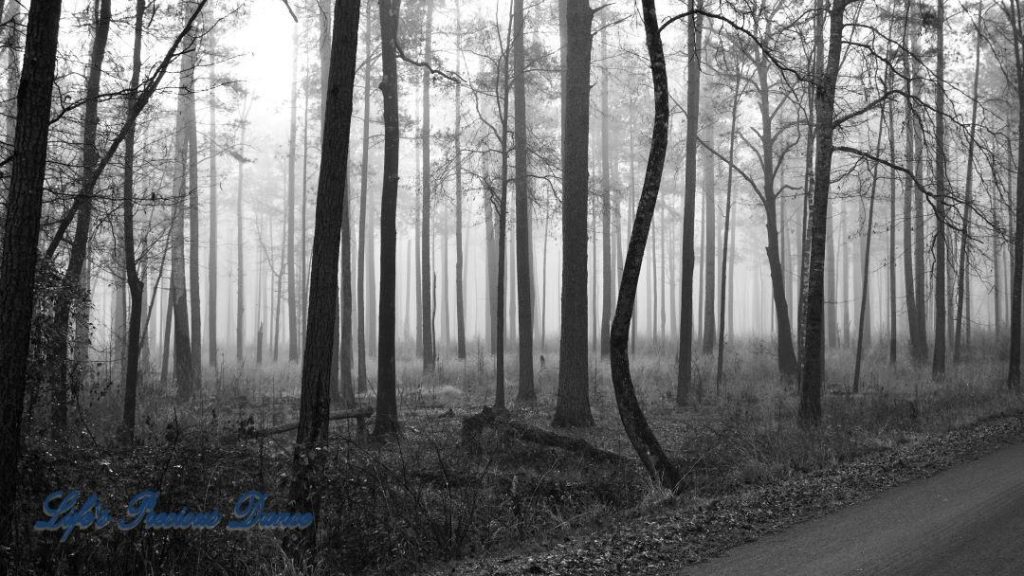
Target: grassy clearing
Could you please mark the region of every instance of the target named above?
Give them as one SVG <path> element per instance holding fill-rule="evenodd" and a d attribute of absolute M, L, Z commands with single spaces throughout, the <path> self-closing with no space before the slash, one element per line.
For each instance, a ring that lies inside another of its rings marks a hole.
<path fill-rule="evenodd" d="M 401 442 L 380 445 L 357 439 L 354 424 L 334 423 L 331 447 L 323 453 L 322 573 L 408 573 L 442 561 L 529 547 L 541 548 L 581 531 L 595 530 L 663 504 L 668 494 L 652 485 L 635 463 L 618 419 L 606 363 L 593 359 L 592 404 L 596 425 L 593 429 L 564 431 L 598 447 L 628 456 L 630 464 L 616 466 L 486 433 L 479 451 L 471 453 L 458 443 L 461 418 L 494 401 L 492 360 L 473 348 L 467 361 L 444 360 L 434 378 L 426 379 L 409 350 L 400 359 L 400 407 L 404 430 Z M 633 366 L 640 399 L 656 433 L 686 475 L 685 500 L 707 499 L 771 483 L 929 437 L 993 414 L 1022 408 L 1021 398 L 1003 391 L 1003 363 L 995 358 L 973 358 L 936 384 L 925 369 L 889 366 L 884 350 L 867 357 L 861 394 L 849 394 L 853 368 L 849 350 L 829 351 L 824 426 L 811 435 L 796 429 L 796 386 L 778 379 L 771 342 L 749 341 L 728 357 L 725 383 L 715 387 L 713 357 L 700 357 L 697 371 L 702 401 L 684 410 L 674 407 L 675 371 L 673 351 L 651 347 L 637 351 Z M 81 393 L 76 436 L 61 445 L 44 438 L 45 406 L 36 406 L 24 472 L 29 479 L 22 496 L 24 527 L 40 517 L 39 504 L 48 491 L 73 487 L 97 492 L 112 511 L 122 510 L 128 496 L 141 489 L 161 489 L 161 509 L 228 509 L 237 493 L 255 488 L 269 492 L 278 509 L 285 509 L 292 434 L 257 440 L 239 440 L 238 428 L 250 421 L 259 429 L 296 419 L 299 370 L 282 365 L 207 370 L 203 397 L 186 406 L 171 401 L 170 392 L 151 385 L 141 396 L 139 445 L 125 448 L 114 443 L 120 403 L 119 390 L 100 378 Z M 23 573 L 156 574 L 278 574 L 293 571 L 280 549 L 278 534 L 267 532 L 132 531 L 107 530 L 77 532 L 65 543 L 57 544 L 58 535 L 23 532 L 21 550 Z M 516 361 L 508 359 L 509 396 L 516 419 L 548 428 L 557 382 L 557 359 L 547 353 L 537 375 L 538 403 L 516 406 Z M 372 391 L 359 401 L 373 405 Z"/>

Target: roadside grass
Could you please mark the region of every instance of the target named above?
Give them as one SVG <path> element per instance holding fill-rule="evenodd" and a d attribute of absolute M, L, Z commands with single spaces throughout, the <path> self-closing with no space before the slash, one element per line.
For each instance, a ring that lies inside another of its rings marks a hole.
<path fill-rule="evenodd" d="M 494 402 L 493 358 L 471 342 L 466 361 L 443 357 L 434 376 L 426 377 L 411 348 L 400 348 L 398 397 L 403 433 L 399 441 L 382 443 L 359 437 L 353 422 L 332 423 L 332 443 L 322 456 L 321 563 L 313 572 L 407 574 L 439 562 L 518 549 L 535 549 L 665 506 L 714 498 L 754 486 L 766 485 L 923 439 L 995 415 L 1024 409 L 1021 398 L 1004 390 L 1002 360 L 978 353 L 933 382 L 929 366 L 889 365 L 887 349 L 873 349 L 865 358 L 860 392 L 852 394 L 853 354 L 846 348 L 828 351 L 823 425 L 811 434 L 796 427 L 797 385 L 778 376 L 772 341 L 752 339 L 728 350 L 724 380 L 716 385 L 714 356 L 697 356 L 693 401 L 685 409 L 675 406 L 675 354 L 672 348 L 641 344 L 631 363 L 640 401 L 658 437 L 684 474 L 684 489 L 676 496 L 651 482 L 637 463 L 617 415 L 607 361 L 591 356 L 591 402 L 596 425 L 591 429 L 556 430 L 626 457 L 626 464 L 611 464 L 487 431 L 473 452 L 460 444 L 461 419 Z M 256 440 L 241 438 L 241 427 L 265 428 L 297 419 L 299 372 L 295 365 L 281 364 L 205 367 L 203 393 L 188 405 L 173 402 L 173 386 L 163 387 L 151 373 L 140 397 L 138 443 L 124 447 L 115 441 L 120 411 L 120 390 L 98 372 L 82 392 L 70 442 L 58 443 L 46 438 L 46 405 L 40 402 L 32 413 L 24 474 L 34 479 L 21 494 L 24 529 L 41 516 L 41 499 L 51 490 L 74 488 L 98 492 L 112 510 L 122 510 L 128 495 L 143 489 L 160 489 L 167 505 L 227 511 L 238 493 L 255 488 L 270 493 L 272 507 L 285 510 L 293 433 Z M 71 573 L 82 558 L 89 558 L 89 574 L 278 574 L 295 572 L 280 548 L 280 535 L 272 532 L 184 531 L 79 531 L 61 545 L 56 535 L 26 531 L 22 532 L 25 574 Z M 554 407 L 558 367 L 555 353 L 535 358 L 537 402 L 517 403 L 518 368 L 515 356 L 507 357 L 507 398 L 515 419 L 548 430 Z M 357 397 L 360 404 L 374 405 L 375 367 L 370 358 L 368 392 Z"/>

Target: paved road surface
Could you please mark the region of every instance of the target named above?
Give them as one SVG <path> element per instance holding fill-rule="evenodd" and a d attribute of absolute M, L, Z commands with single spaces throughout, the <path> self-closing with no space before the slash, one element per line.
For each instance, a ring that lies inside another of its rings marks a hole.
<path fill-rule="evenodd" d="M 798 525 L 750 544 L 735 548 L 720 559 L 682 570 L 685 576 L 841 576 L 850 575 L 885 576 L 1024 576 L 1024 445 L 1005 448 L 976 461 L 963 464 L 931 478 L 911 483 L 880 494 L 868 501 L 820 519 Z"/>

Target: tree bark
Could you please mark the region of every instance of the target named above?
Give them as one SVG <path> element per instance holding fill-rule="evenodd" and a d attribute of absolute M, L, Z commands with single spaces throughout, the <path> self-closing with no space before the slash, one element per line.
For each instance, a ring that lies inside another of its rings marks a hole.
<path fill-rule="evenodd" d="M 702 352 L 707 355 L 714 351 L 715 339 L 715 306 L 714 302 L 715 284 L 715 220 L 714 187 L 714 156 L 710 153 L 706 153 L 702 184 L 704 200 L 704 220 L 703 224 L 704 238 L 704 256 L 703 260 L 704 284 L 703 343 Z M 716 123 L 712 117 L 708 129 L 708 145 L 714 148 Z"/>
<path fill-rule="evenodd" d="M 527 122 L 523 0 L 515 0 L 514 7 L 513 58 L 514 62 L 515 136 L 516 237 L 519 355 L 519 376 L 518 401 L 533 402 L 536 398 L 534 385 L 533 348 L 533 297 L 532 292 L 530 214 L 529 207 L 529 153 L 527 137 Z"/>
<path fill-rule="evenodd" d="M 1021 373 L 1020 365 L 1021 347 L 1022 285 L 1024 281 L 1024 178 L 1017 176 L 1015 205 L 1012 262 L 1012 285 L 1010 293 L 1010 344 L 1007 385 L 1012 390 L 1019 390 Z M 1017 75 L 1017 85 L 1018 109 L 1024 111 L 1024 58 L 1021 52 L 1020 42 L 1024 37 L 1021 21 L 1019 0 L 1010 0 L 1010 18 L 1014 42 L 1014 53 Z M 1018 169 L 1024 165 L 1024 113 L 1018 113 L 1018 138 L 1017 163 Z"/>
<path fill-rule="evenodd" d="M 741 75 L 737 74 L 735 84 L 733 88 L 733 97 L 729 137 L 729 151 L 727 171 L 726 198 L 723 238 L 722 262 L 721 266 L 722 272 L 720 286 L 718 344 L 716 376 L 716 391 L 720 390 L 723 374 L 726 307 L 726 288 L 731 280 L 731 266 L 727 267 L 730 261 L 729 256 L 731 215 L 732 203 L 733 168 L 735 145 L 736 128 L 740 96 Z M 730 306 L 729 315 L 733 314 Z"/>
<path fill-rule="evenodd" d="M 210 180 L 209 184 L 210 204 L 210 234 L 208 264 L 208 352 L 210 366 L 216 370 L 218 359 L 217 324 L 218 250 L 218 233 L 217 190 L 218 186 L 217 157 L 219 153 L 217 142 L 217 125 L 216 114 L 217 104 L 216 93 L 217 81 L 215 73 L 216 51 L 216 31 L 211 27 L 206 33 L 210 43 L 209 52 L 210 67 L 209 80 L 209 128 Z"/>
<path fill-rule="evenodd" d="M 868 339 L 865 334 L 869 303 L 869 281 L 870 257 L 875 201 L 878 179 L 878 163 L 875 162 L 872 170 L 871 187 L 867 220 L 866 237 L 864 244 L 863 259 L 863 265 L 861 269 L 861 279 L 860 302 L 855 359 L 855 367 L 853 383 L 853 393 L 859 393 L 860 378 L 864 347 Z M 885 111 L 884 106 L 880 113 L 877 140 L 875 149 L 877 155 L 881 158 L 881 144 L 884 127 Z"/>
<path fill-rule="evenodd" d="M 611 326 L 610 359 L 614 389 L 618 411 L 626 433 L 643 464 L 654 481 L 673 491 L 680 488 L 682 478 L 674 465 L 664 452 L 647 422 L 636 396 L 630 373 L 628 345 L 629 333 L 645 247 L 656 206 L 667 147 L 669 123 L 668 84 L 664 57 L 654 0 L 642 0 L 643 14 L 648 52 L 650 57 L 655 99 L 655 114 L 650 153 L 642 191 L 624 265 L 614 319 Z"/>
<path fill-rule="evenodd" d="M 395 335 L 396 232 L 396 222 L 398 179 L 399 127 L 396 50 L 397 32 L 401 0 L 378 0 L 382 51 L 382 69 L 383 75 L 380 87 L 383 97 L 384 127 L 385 136 L 381 217 L 380 292 L 379 307 L 378 376 L 375 425 L 372 433 L 376 436 L 388 436 L 397 435 L 399 428 L 396 392 Z"/>
<path fill-rule="evenodd" d="M 432 201 L 431 164 L 431 106 L 430 69 L 422 68 L 422 88 L 423 92 L 421 144 L 422 160 L 422 177 L 420 258 L 421 272 L 418 276 L 421 282 L 419 299 L 421 315 L 423 362 L 424 373 L 433 373 L 436 361 L 436 354 L 434 340 L 433 300 L 431 294 L 432 267 L 431 262 L 431 205 Z M 433 2 L 427 2 L 425 28 L 425 44 L 423 61 L 429 63 L 432 57 L 432 30 Z"/>
<path fill-rule="evenodd" d="M 801 398 L 798 415 L 801 426 L 807 428 L 817 426 L 821 420 L 821 389 L 824 372 L 823 323 L 824 301 L 824 266 L 833 144 L 835 88 L 840 66 L 845 10 L 848 5 L 856 0 L 835 0 L 830 7 L 830 26 L 827 58 L 816 81 L 816 113 L 817 131 L 814 189 L 809 208 L 808 229 L 808 270 L 805 289 L 805 333 L 806 344 L 800 383 Z M 824 10 L 819 0 L 817 10 Z"/>
<path fill-rule="evenodd" d="M 365 278 L 367 231 L 367 207 L 368 185 L 370 101 L 372 35 L 370 21 L 370 3 L 367 3 L 365 16 L 364 51 L 366 58 L 363 73 L 363 100 L 362 149 L 360 177 L 360 199 L 357 277 L 356 283 L 357 289 L 357 381 L 356 388 L 359 393 L 367 391 L 366 342 L 366 321 L 365 298 L 366 282 Z M 372 243 L 372 232 L 368 239 Z"/>
<path fill-rule="evenodd" d="M 964 304 L 965 292 L 969 290 L 969 279 L 967 272 L 971 224 L 970 214 L 973 209 L 973 181 L 976 128 L 978 107 L 980 62 L 981 33 L 983 6 L 979 5 L 975 51 L 975 61 L 972 88 L 971 119 L 969 131 L 964 204 L 963 230 L 960 250 L 957 283 L 957 298 L 956 321 L 953 358 L 954 363 L 959 363 L 962 358 Z M 968 303 L 968 316 L 970 312 Z"/>
<path fill-rule="evenodd" d="M 298 332 L 297 291 L 295 272 L 294 244 L 295 230 L 295 208 L 296 200 L 295 179 L 297 116 L 298 85 L 297 80 L 298 58 L 298 26 L 293 33 L 292 79 L 288 152 L 288 189 L 286 222 L 287 222 L 286 240 L 283 247 L 286 253 L 287 290 L 289 353 L 289 362 L 299 361 L 298 342 Z M 324 110 L 325 118 L 324 123 L 326 131 L 327 103 Z M 333 156 L 328 162 L 337 162 Z M 358 11 L 354 17 L 358 20 Z M 326 90 L 330 91 L 330 85 Z"/>
<path fill-rule="evenodd" d="M 563 256 L 559 384 L 553 426 L 592 426 L 593 418 L 590 410 L 587 335 L 587 232 L 589 101 L 591 50 L 592 46 L 591 26 L 594 13 L 586 0 L 566 0 L 566 57 L 564 63 L 565 82 L 563 86 L 564 127 L 562 141 L 563 183 Z"/>
<path fill-rule="evenodd" d="M 463 217 L 463 196 L 461 130 L 462 111 L 461 106 L 461 83 L 457 83 L 455 89 L 455 125 L 454 136 L 455 158 L 455 217 L 456 259 L 456 319 L 457 341 L 457 357 L 463 361 L 466 357 L 466 339 L 464 289 Z M 461 72 L 462 43 L 461 20 L 461 3 L 456 1 L 456 74 Z"/>
<path fill-rule="evenodd" d="M 55 332 L 53 339 L 57 347 L 54 356 L 60 364 L 53 386 L 53 398 L 51 420 L 51 434 L 61 435 L 67 426 L 67 406 L 70 391 L 77 388 L 84 367 L 68 361 L 67 354 L 68 332 L 70 327 L 71 315 L 74 307 L 76 327 L 88 328 L 88 282 L 85 283 L 85 299 L 76 304 L 72 302 L 74 293 L 82 286 L 82 279 L 88 257 L 88 248 L 92 223 L 93 194 L 87 194 L 77 214 L 75 232 L 63 280 L 64 290 L 58 295 L 54 315 Z M 94 4 L 94 23 L 95 27 L 86 82 L 85 108 L 83 122 L 83 146 L 82 151 L 83 181 L 89 181 L 98 169 L 99 157 L 97 146 L 98 110 L 100 85 L 111 17 L 110 0 L 97 0 Z M 75 349 L 81 345 L 76 336 Z"/>
<path fill-rule="evenodd" d="M 21 454 L 21 430 L 34 304 L 34 282 L 38 258 L 38 247 L 52 94 L 61 8 L 61 0 L 33 0 L 29 8 L 24 60 L 18 93 L 14 148 L 17 152 L 11 162 L 11 177 L 3 239 L 0 251 L 0 341 L 0 442 L 0 508 L 0 544 L 13 547 L 19 473 L 17 465 Z"/>
<path fill-rule="evenodd" d="M 339 243 L 345 206 L 348 160 L 360 7 L 359 1 L 337 0 L 326 102 L 324 109 L 324 125 L 312 255 L 309 305 L 311 313 L 307 314 L 306 340 L 303 357 L 299 420 L 293 464 L 293 479 L 290 489 L 290 499 L 294 509 L 311 511 L 318 517 L 320 499 L 318 489 L 313 483 L 318 456 L 315 448 L 326 442 L 330 410 L 329 377 L 331 361 L 335 351 L 334 327 L 337 315 Z M 304 562 L 315 554 L 317 525 L 315 521 L 310 528 L 301 532 L 291 548 L 293 558 Z"/>
<path fill-rule="evenodd" d="M 934 209 L 936 214 L 935 247 L 935 310 L 934 325 L 935 339 L 932 369 L 933 379 L 939 379 L 945 374 L 946 364 L 947 312 L 946 289 L 946 273 L 947 269 L 945 225 L 946 211 L 946 154 L 945 131 L 945 61 L 944 50 L 945 4 L 944 0 L 937 0 L 937 25 L 936 104 L 935 131 L 936 146 L 935 159 L 936 196 L 934 202 Z"/>
<path fill-rule="evenodd" d="M 122 423 L 125 438 L 130 441 L 134 436 L 136 397 L 140 382 L 139 369 L 142 326 L 142 311 L 145 305 L 144 294 L 144 285 L 138 274 L 135 253 L 134 226 L 134 175 L 135 129 L 133 121 L 125 137 L 124 162 L 123 197 L 122 209 L 124 237 L 124 261 L 126 277 L 131 304 L 128 327 L 125 373 L 125 388 Z M 134 35 L 131 76 L 127 101 L 127 109 L 132 110 L 138 96 L 139 79 L 141 64 L 141 51 L 146 0 L 136 0 L 136 10 L 134 24 Z"/>
<path fill-rule="evenodd" d="M 702 18 L 691 14 L 687 19 L 688 29 L 687 84 L 685 161 L 681 282 L 681 310 L 676 401 L 677 406 L 688 406 L 692 377 L 693 303 L 694 251 L 694 231 L 696 184 L 696 155 L 698 140 L 698 123 L 700 104 L 700 54 L 702 31 Z M 703 9 L 703 0 L 695 5 L 695 0 L 689 0 L 688 8 L 691 12 L 696 8 Z"/>

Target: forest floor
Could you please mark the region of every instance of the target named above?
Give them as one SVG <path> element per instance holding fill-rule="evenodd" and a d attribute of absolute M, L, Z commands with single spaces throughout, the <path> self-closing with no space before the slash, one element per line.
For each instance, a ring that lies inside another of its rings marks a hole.
<path fill-rule="evenodd" d="M 732 356 L 721 388 L 714 388 L 713 357 L 702 357 L 696 371 L 701 402 L 681 410 L 674 405 L 674 352 L 651 347 L 634 354 L 634 377 L 642 404 L 655 432 L 685 474 L 686 490 L 677 497 L 652 484 L 638 464 L 618 420 L 606 362 L 593 357 L 591 401 L 596 425 L 586 430 L 555 430 L 625 458 L 610 462 L 489 432 L 474 451 L 461 444 L 461 420 L 493 402 L 493 359 L 476 351 L 465 362 L 445 360 L 434 378 L 424 380 L 418 361 L 407 351 L 399 365 L 402 440 L 381 445 L 359 437 L 353 422 L 334 423 L 322 477 L 321 560 L 316 572 L 382 574 L 659 574 L 682 564 L 700 562 L 742 542 L 856 502 L 881 489 L 927 475 L 1024 437 L 1024 400 L 1005 391 L 1002 358 L 975 358 L 951 369 L 944 380 L 933 383 L 926 368 L 890 367 L 882 350 L 867 358 L 861 394 L 851 394 L 852 356 L 848 350 L 829 351 L 824 426 L 810 435 L 796 428 L 796 385 L 778 380 L 770 341 L 751 341 Z M 33 415 L 22 472 L 29 479 L 20 497 L 24 528 L 40 517 L 40 501 L 52 490 L 74 488 L 97 493 L 109 509 L 122 510 L 129 495 L 144 489 L 161 490 L 161 508 L 226 509 L 242 491 L 256 489 L 271 493 L 271 507 L 286 507 L 293 432 L 251 440 L 239 432 L 246 427 L 263 429 L 296 419 L 299 374 L 296 367 L 283 365 L 206 370 L 203 396 L 188 404 L 177 404 L 157 386 L 142 393 L 138 442 L 126 447 L 115 440 L 119 395 L 101 376 L 81 393 L 71 442 L 50 440 L 44 433 L 47 418 L 41 406 Z M 293 571 L 274 532 L 79 530 L 61 544 L 58 535 L 24 530 L 20 550 L 22 573 L 157 574 L 281 574 Z M 538 402 L 516 406 L 516 361 L 508 359 L 512 418 L 549 431 L 558 376 L 553 354 L 537 364 Z M 358 402 L 373 406 L 372 391 Z"/>

